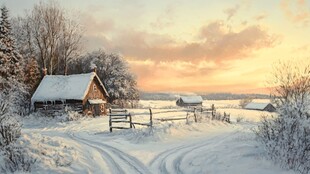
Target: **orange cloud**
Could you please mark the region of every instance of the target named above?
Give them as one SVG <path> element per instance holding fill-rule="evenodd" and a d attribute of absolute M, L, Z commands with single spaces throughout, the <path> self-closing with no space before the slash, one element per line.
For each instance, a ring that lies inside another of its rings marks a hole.
<path fill-rule="evenodd" d="M 199 62 L 205 60 L 220 63 L 229 60 L 242 59 L 249 55 L 254 51 L 264 48 L 272 47 L 277 37 L 268 33 L 268 31 L 257 25 L 248 26 L 239 31 L 234 31 L 230 29 L 221 21 L 215 21 L 203 26 L 197 33 L 199 41 L 178 43 L 175 40 L 168 36 L 156 34 L 152 34 L 145 32 L 140 32 L 132 30 L 128 30 L 123 32 L 113 40 L 112 44 L 108 45 L 109 49 L 115 52 L 119 52 L 126 57 L 128 57 L 140 60 L 151 59 L 158 62 L 161 61 L 171 61 L 178 60 L 195 62 Z"/>
<path fill-rule="evenodd" d="M 291 21 L 295 23 L 300 23 L 304 25 L 306 25 L 309 23 L 310 19 L 310 10 L 308 5 L 306 1 L 304 0 L 282 0 L 280 6 L 287 18 Z"/>
<path fill-rule="evenodd" d="M 89 26 L 91 31 L 86 32 L 86 38 L 92 41 L 88 46 L 92 49 L 101 46 L 108 52 L 119 53 L 128 60 L 131 70 L 137 75 L 138 85 L 141 89 L 149 91 L 229 91 L 240 90 L 240 86 L 251 89 L 257 88 L 257 84 L 248 82 L 238 75 L 241 75 L 238 69 L 232 67 L 233 62 L 237 60 L 246 59 L 250 57 L 259 50 L 272 47 L 276 44 L 278 37 L 271 33 L 266 29 L 259 25 L 241 25 L 236 27 L 230 26 L 229 21 L 216 20 L 208 23 L 193 31 L 193 36 L 192 40 L 182 41 L 182 35 L 178 38 L 172 37 L 174 35 L 160 34 L 145 30 L 132 28 L 133 27 L 124 28 L 114 24 L 113 22 L 105 24 L 103 20 Z M 158 20 L 156 25 L 161 28 L 170 25 L 169 20 L 163 21 Z M 235 6 L 236 11 L 231 11 L 226 15 L 233 15 L 229 19 L 235 15 L 239 7 Z M 94 19 L 86 16 L 84 22 L 86 25 Z M 166 15 L 173 14 L 173 9 L 167 8 Z M 239 78 L 237 83 L 231 79 Z M 235 74 L 230 72 L 234 70 Z"/>

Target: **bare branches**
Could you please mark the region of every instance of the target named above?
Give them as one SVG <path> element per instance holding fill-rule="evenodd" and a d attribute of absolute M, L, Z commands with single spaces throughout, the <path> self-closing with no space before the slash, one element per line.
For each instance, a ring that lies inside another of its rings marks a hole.
<path fill-rule="evenodd" d="M 273 94 L 276 98 L 279 104 L 277 116 L 271 118 L 263 117 L 262 123 L 258 126 L 258 130 L 256 132 L 258 138 L 264 145 L 268 153 L 270 158 L 279 163 L 286 168 L 293 169 L 302 173 L 309 173 L 310 169 L 310 157 L 309 159 L 310 151 L 310 139 L 309 134 L 310 130 L 309 126 L 310 120 L 309 121 L 310 116 L 309 112 L 310 100 L 309 96 L 310 92 L 310 63 L 304 62 L 297 63 L 292 61 L 288 61 L 286 62 L 280 62 L 275 66 L 272 80 L 273 90 Z"/>
<path fill-rule="evenodd" d="M 296 102 L 298 101 L 304 103 L 306 95 L 309 95 L 310 89 L 310 63 L 304 62 L 302 63 L 304 64 L 294 62 L 292 61 L 285 61 L 287 62 L 281 61 L 283 62 L 280 62 L 274 66 L 273 78 L 270 84 L 272 87 L 272 95 L 276 98 L 277 104 L 279 104 L 280 105 L 289 100 L 293 100 Z"/>
<path fill-rule="evenodd" d="M 42 2 L 34 6 L 33 10 L 24 18 L 19 18 L 22 22 L 24 34 L 17 37 L 22 37 L 23 43 L 24 45 L 28 45 L 28 51 L 32 52 L 31 56 L 35 56 L 37 57 L 41 67 L 43 69 L 47 68 L 49 74 L 66 74 L 67 65 L 68 61 L 79 54 L 81 49 L 81 43 L 82 33 L 81 26 L 76 22 L 72 19 L 68 18 L 64 10 L 54 1 L 51 1 L 47 3 Z"/>

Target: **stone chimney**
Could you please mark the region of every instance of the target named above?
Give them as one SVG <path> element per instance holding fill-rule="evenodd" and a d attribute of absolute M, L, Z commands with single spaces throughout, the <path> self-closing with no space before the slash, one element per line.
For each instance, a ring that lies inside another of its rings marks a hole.
<path fill-rule="evenodd" d="M 93 68 L 93 72 L 97 73 L 97 67 L 96 66 Z"/>
<path fill-rule="evenodd" d="M 44 68 L 42 69 L 43 77 L 47 75 L 47 68 Z"/>

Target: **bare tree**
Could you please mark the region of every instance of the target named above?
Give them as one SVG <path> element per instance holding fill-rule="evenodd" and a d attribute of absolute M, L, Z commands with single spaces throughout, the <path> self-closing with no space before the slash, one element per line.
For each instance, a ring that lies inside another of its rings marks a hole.
<path fill-rule="evenodd" d="M 82 34 L 81 36 L 82 31 L 80 25 L 74 21 L 69 19 L 66 19 L 62 29 L 62 36 L 60 40 L 60 50 L 59 52 L 61 53 L 63 62 L 64 64 L 63 68 L 64 74 L 65 76 L 67 73 L 68 67 L 68 62 L 73 58 L 78 56 L 79 51 L 81 47 L 80 42 L 81 42 Z"/>
<path fill-rule="evenodd" d="M 278 105 L 281 105 L 287 101 L 291 101 L 304 103 L 307 95 L 309 95 L 310 89 L 310 62 L 297 63 L 292 61 L 281 61 L 274 66 L 273 76 L 269 82 L 271 89 L 271 93 L 275 100 Z"/>
<path fill-rule="evenodd" d="M 66 75 L 67 63 L 72 57 L 77 56 L 81 49 L 81 45 L 82 31 L 81 26 L 76 22 L 68 17 L 65 12 L 57 3 L 53 1 L 49 1 L 47 4 L 42 2 L 34 6 L 33 10 L 27 14 L 25 18 L 18 18 L 17 22 L 24 28 L 24 34 L 15 34 L 19 39 L 24 41 L 21 45 L 27 45 L 27 51 L 31 53 L 30 57 L 34 56 L 37 57 L 39 62 L 42 69 L 48 69 L 48 74 L 59 74 L 64 73 Z"/>

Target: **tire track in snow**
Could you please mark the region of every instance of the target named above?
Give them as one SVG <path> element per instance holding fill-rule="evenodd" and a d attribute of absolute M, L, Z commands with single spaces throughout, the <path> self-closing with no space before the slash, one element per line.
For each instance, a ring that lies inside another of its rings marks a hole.
<path fill-rule="evenodd" d="M 79 137 L 79 139 L 86 141 L 90 141 L 92 144 L 100 147 L 104 147 L 106 151 L 107 150 L 108 150 L 118 157 L 118 158 L 123 160 L 123 162 L 127 163 L 129 167 L 134 168 L 137 173 L 146 174 L 151 173 L 145 165 L 140 161 L 136 158 L 116 148 L 106 144 L 97 142 L 95 141 L 91 141 L 87 139 L 87 140 L 83 138 Z"/>
<path fill-rule="evenodd" d="M 205 141 L 194 142 L 196 143 L 194 144 L 190 144 L 177 147 L 165 151 L 156 156 L 149 164 L 152 168 L 156 168 L 159 169 L 160 173 L 184 173 L 181 169 L 182 162 L 185 157 L 186 156 L 193 153 L 198 150 L 202 148 L 212 148 L 217 147 L 217 145 L 223 142 L 228 138 L 238 133 L 240 131 L 234 131 L 234 132 L 227 134 L 229 135 L 221 136 L 216 136 L 212 138 L 205 139 Z M 168 162 L 171 161 L 171 157 L 172 159 L 172 170 L 174 171 L 169 171 L 167 167 Z M 213 141 L 215 140 L 220 140 L 218 141 Z"/>
<path fill-rule="evenodd" d="M 99 148 L 90 144 L 91 143 L 85 142 L 85 141 L 78 138 L 71 132 L 67 132 L 67 135 L 73 140 L 83 144 L 92 148 L 99 152 L 104 160 L 106 161 L 112 173 L 125 173 L 125 172 L 115 160 L 113 159 L 111 155 L 110 155 L 106 152 Z"/>
<path fill-rule="evenodd" d="M 128 173 L 128 171 L 122 166 L 121 168 L 120 165 L 115 161 L 121 161 L 121 162 L 126 164 L 137 173 L 146 174 L 151 173 L 145 165 L 140 161 L 136 158 L 116 148 L 106 144 L 97 142 L 92 140 L 83 138 L 79 136 L 78 136 L 71 131 L 68 131 L 71 133 L 67 134 L 73 139 L 76 141 L 80 142 L 89 146 L 95 149 L 103 154 L 105 154 L 101 156 L 106 160 L 108 164 L 110 169 L 114 169 L 115 168 L 119 171 L 115 171 L 115 173 Z M 124 172 L 124 168 L 125 170 L 127 172 Z M 100 147 L 104 147 L 104 149 L 102 148 Z"/>

